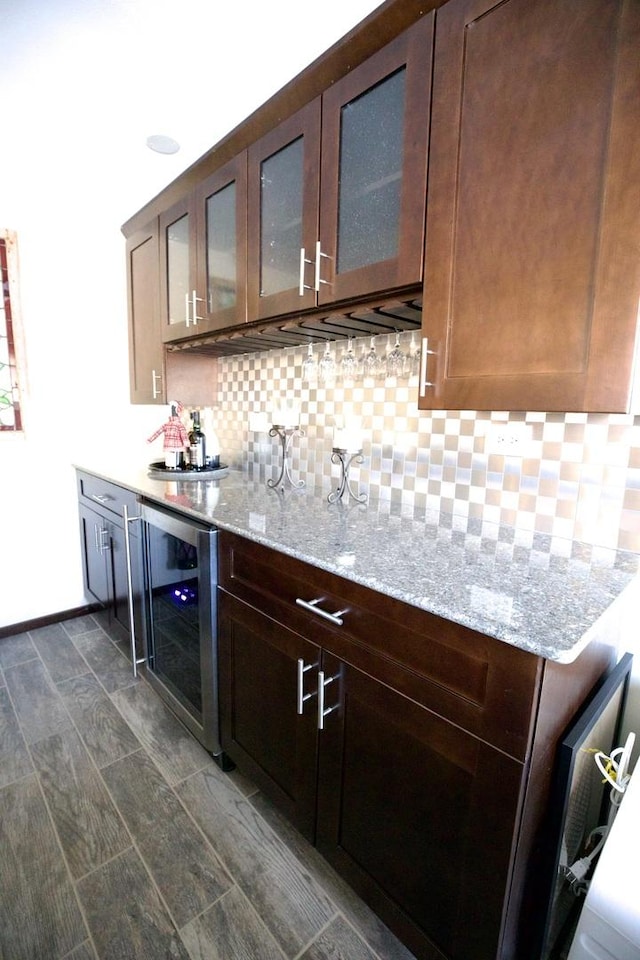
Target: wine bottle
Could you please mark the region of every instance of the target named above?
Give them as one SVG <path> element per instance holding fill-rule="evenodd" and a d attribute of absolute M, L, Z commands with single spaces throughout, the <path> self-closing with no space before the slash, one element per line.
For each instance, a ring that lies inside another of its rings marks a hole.
<path fill-rule="evenodd" d="M 192 424 L 192 428 L 189 434 L 189 447 L 188 456 L 191 469 L 201 470 L 205 468 L 206 463 L 205 450 L 205 436 L 200 427 L 200 414 L 198 410 L 191 413 Z"/>

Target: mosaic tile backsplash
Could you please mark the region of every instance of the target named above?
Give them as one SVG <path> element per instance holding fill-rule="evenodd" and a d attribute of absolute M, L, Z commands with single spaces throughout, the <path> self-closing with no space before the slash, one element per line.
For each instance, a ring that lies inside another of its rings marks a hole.
<path fill-rule="evenodd" d="M 356 428 L 361 436 L 363 463 L 351 465 L 352 488 L 406 516 L 432 508 L 462 518 L 475 518 L 594 545 L 640 552 L 640 418 L 622 415 L 448 411 L 418 412 L 417 333 L 354 340 L 350 355 L 348 342 L 330 343 L 328 351 L 316 344 L 310 358 L 306 346 L 221 359 L 213 418 L 224 461 L 260 481 L 278 477 L 281 460 L 279 441 L 268 434 L 274 411 L 286 405 L 297 407 L 302 435 L 293 435 L 289 461 L 293 478 L 304 480 L 308 491 L 325 496 L 338 485 L 339 467 L 330 461 L 335 428 Z M 391 356 L 397 344 L 401 358 L 395 367 Z"/>

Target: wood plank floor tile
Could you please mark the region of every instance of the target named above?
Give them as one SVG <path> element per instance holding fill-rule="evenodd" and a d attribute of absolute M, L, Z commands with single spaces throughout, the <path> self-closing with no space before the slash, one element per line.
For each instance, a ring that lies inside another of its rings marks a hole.
<path fill-rule="evenodd" d="M 195 772 L 212 763 L 210 756 L 166 707 L 146 682 L 141 680 L 138 684 L 115 692 L 112 696 L 113 701 L 139 740 L 147 750 L 167 781 L 173 785 Z"/>
<path fill-rule="evenodd" d="M 319 852 L 292 825 L 262 793 L 258 792 L 251 795 L 250 801 L 300 860 L 304 863 L 311 875 L 325 890 L 339 911 L 378 955 L 386 960 L 414 960 L 414 956 L 397 938 L 373 911 L 335 871 Z"/>
<path fill-rule="evenodd" d="M 0 688 L 0 788 L 16 780 L 33 772 L 33 766 L 11 702 L 6 688 Z"/>
<path fill-rule="evenodd" d="M 88 936 L 37 780 L 34 774 L 0 790 L 0 851 L 0 887 L 2 904 L 0 912 L 0 957 L 11 960 L 57 960 L 85 941 Z"/>
<path fill-rule="evenodd" d="M 15 665 L 5 671 L 7 684 L 26 742 L 31 744 L 42 738 L 63 730 L 71 726 L 71 721 L 60 696 L 41 660 L 38 658 Z"/>
<path fill-rule="evenodd" d="M 102 630 L 101 630 L 74 637 L 74 644 L 83 656 L 108 693 L 112 692 L 139 682 L 133 675 L 131 665 Z"/>
<path fill-rule="evenodd" d="M 97 766 L 102 767 L 139 749 L 140 743 L 95 676 L 92 673 L 65 681 L 57 685 L 64 702 Z"/>
<path fill-rule="evenodd" d="M 322 889 L 267 823 L 233 785 L 225 781 L 225 773 L 213 767 L 190 778 L 177 787 L 176 791 L 270 931 L 287 955 L 294 956 L 309 943 L 336 913 L 335 908 Z"/>
<path fill-rule="evenodd" d="M 104 785 L 76 731 L 70 729 L 38 741 L 32 748 L 33 758 L 50 812 L 73 877 L 78 878 L 131 845 L 131 839 L 118 814 Z"/>
<path fill-rule="evenodd" d="M 30 635 L 34 645 L 48 670 L 52 680 L 56 682 L 87 673 L 89 668 L 85 660 L 80 654 L 63 628 L 61 624 L 55 623 L 30 631 Z"/>
<path fill-rule="evenodd" d="M 136 851 L 131 848 L 80 880 L 78 884 L 78 891 L 100 960 L 189 960 L 189 956 Z"/>
<path fill-rule="evenodd" d="M 66 956 L 63 960 L 97 960 L 96 954 L 91 942 L 88 940 L 82 944 Z"/>
<path fill-rule="evenodd" d="M 92 632 L 99 629 L 99 625 L 91 614 L 73 618 L 62 622 L 63 627 L 70 637 L 77 637 L 83 634 Z"/>
<path fill-rule="evenodd" d="M 249 902 L 238 887 L 234 887 L 203 914 L 192 921 L 180 932 L 192 960 L 265 960 L 285 960 L 285 955 L 264 925 Z"/>
<path fill-rule="evenodd" d="M 5 669 L 38 657 L 37 652 L 28 633 L 19 633 L 12 636 L 0 639 L 0 668 Z"/>
<path fill-rule="evenodd" d="M 142 750 L 105 768 L 102 773 L 115 802 L 137 844 L 138 849 L 179 928 L 209 906 L 232 886 L 232 880 L 149 757 Z"/>
<path fill-rule="evenodd" d="M 346 922 L 343 917 L 337 917 L 300 956 L 300 960 L 378 960 L 375 955 L 366 944 Z"/>

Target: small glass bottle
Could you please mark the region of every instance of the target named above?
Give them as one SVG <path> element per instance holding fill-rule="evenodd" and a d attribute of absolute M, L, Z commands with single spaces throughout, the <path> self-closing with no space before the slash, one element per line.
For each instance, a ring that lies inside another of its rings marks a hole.
<path fill-rule="evenodd" d="M 205 436 L 200 427 L 200 414 L 198 410 L 191 413 L 192 424 L 192 428 L 189 434 L 189 446 L 188 455 L 190 468 L 197 470 L 204 470 L 206 465 Z"/>

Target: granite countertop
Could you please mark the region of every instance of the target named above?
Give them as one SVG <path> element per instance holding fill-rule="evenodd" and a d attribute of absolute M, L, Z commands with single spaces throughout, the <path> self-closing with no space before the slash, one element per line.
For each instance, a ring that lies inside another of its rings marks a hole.
<path fill-rule="evenodd" d="M 325 496 L 289 488 L 274 490 L 234 469 L 221 473 L 220 478 L 203 480 L 167 480 L 152 478 L 146 468 L 110 467 L 104 470 L 78 465 L 79 469 L 127 487 L 152 500 L 251 539 L 544 658 L 570 663 L 595 636 L 609 643 L 640 598 L 639 555 L 582 544 L 497 524 L 433 511 L 414 516 L 396 514 L 387 503 L 361 505 L 345 500 L 331 506 Z"/>

